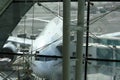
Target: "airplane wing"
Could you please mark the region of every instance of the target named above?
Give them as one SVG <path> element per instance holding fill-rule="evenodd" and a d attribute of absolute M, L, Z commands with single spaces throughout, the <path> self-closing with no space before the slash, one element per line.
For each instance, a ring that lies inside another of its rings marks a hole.
<path fill-rule="evenodd" d="M 93 40 L 93 42 L 102 44 L 107 45 L 120 45 L 120 32 L 116 32 L 112 33 L 109 33 L 98 36 L 92 36 Z"/>
<path fill-rule="evenodd" d="M 11 36 L 10 35 L 7 41 L 8 42 L 12 42 L 20 44 L 31 45 L 33 44 L 34 40 L 29 39 L 25 38 L 22 38 Z M 28 17 L 30 18 L 25 18 L 26 22 L 27 21 L 31 20 L 29 21 L 34 20 L 35 20 L 43 22 L 48 23 L 51 21 L 49 20 L 41 19 L 38 17 L 34 17 L 36 18 Z M 20 20 L 23 21 L 24 21 L 24 19 Z M 19 25 L 20 25 L 20 24 L 19 23 Z"/>
<path fill-rule="evenodd" d="M 27 18 L 24 20 L 28 20 L 26 21 L 31 20 L 35 20 L 45 22 L 49 23 L 50 21 L 49 20 L 41 19 L 37 17 L 35 18 Z"/>
<path fill-rule="evenodd" d="M 21 44 L 32 45 L 32 44 L 34 41 L 35 40 L 25 39 L 27 38 L 22 38 L 10 36 L 7 41 L 9 42 L 13 42 Z"/>
<path fill-rule="evenodd" d="M 120 32 L 116 32 L 112 33 L 109 33 L 101 35 L 100 37 L 120 37 Z"/>

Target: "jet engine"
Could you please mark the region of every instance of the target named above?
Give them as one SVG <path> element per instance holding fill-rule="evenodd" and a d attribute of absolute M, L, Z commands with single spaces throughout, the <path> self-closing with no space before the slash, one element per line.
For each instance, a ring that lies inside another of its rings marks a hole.
<path fill-rule="evenodd" d="M 11 42 L 7 42 L 9 43 L 6 43 L 3 47 L 1 51 L 2 54 L 3 52 L 3 55 L 0 55 L 0 58 L 5 60 L 6 59 L 10 61 L 8 62 L 14 62 L 16 60 L 16 56 L 15 55 L 13 55 L 17 53 L 17 49 L 15 45 Z"/>

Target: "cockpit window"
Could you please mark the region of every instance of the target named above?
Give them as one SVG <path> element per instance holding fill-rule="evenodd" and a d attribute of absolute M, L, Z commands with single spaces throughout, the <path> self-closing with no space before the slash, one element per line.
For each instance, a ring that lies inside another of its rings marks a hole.
<path fill-rule="evenodd" d="M 56 47 L 59 51 L 61 54 L 62 52 L 62 46 L 63 48 L 62 44 Z"/>
<path fill-rule="evenodd" d="M 50 57 L 52 58 L 48 57 L 48 59 L 46 56 L 45 61 L 57 60 L 57 58 L 54 58 Z"/>
<path fill-rule="evenodd" d="M 45 61 L 45 57 L 35 57 L 35 60 L 40 61 Z"/>
<path fill-rule="evenodd" d="M 57 60 L 57 58 L 49 57 L 36 57 L 35 60 L 42 61 L 48 61 Z"/>

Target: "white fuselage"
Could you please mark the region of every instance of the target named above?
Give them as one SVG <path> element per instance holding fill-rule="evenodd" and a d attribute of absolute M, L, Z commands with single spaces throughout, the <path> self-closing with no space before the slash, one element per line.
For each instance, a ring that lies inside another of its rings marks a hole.
<path fill-rule="evenodd" d="M 43 32 L 39 35 L 35 41 L 34 45 L 33 46 L 33 51 L 39 51 L 39 54 L 42 55 L 50 55 L 61 56 L 61 55 L 60 51 L 56 48 L 61 42 L 62 44 L 62 21 L 61 19 L 57 17 L 58 18 L 54 18 L 50 23 L 48 23 Z M 40 77 L 43 78 L 53 79 L 51 78 L 58 79 L 54 77 L 59 76 L 60 76 L 62 72 L 61 73 L 62 69 L 62 61 L 61 59 L 49 58 L 45 57 L 43 58 L 41 57 L 38 61 L 34 60 L 32 63 L 31 67 L 34 73 Z"/>

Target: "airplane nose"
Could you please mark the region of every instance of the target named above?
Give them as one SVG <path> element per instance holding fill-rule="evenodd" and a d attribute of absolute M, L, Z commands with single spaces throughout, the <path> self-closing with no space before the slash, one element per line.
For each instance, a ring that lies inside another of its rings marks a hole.
<path fill-rule="evenodd" d="M 34 61 L 33 63 L 32 61 L 31 68 L 33 72 L 33 73 L 42 78 L 45 78 L 49 76 L 48 73 L 49 75 L 48 71 L 49 73 L 49 67 L 50 66 L 46 65 L 46 62 L 40 61 Z"/>

